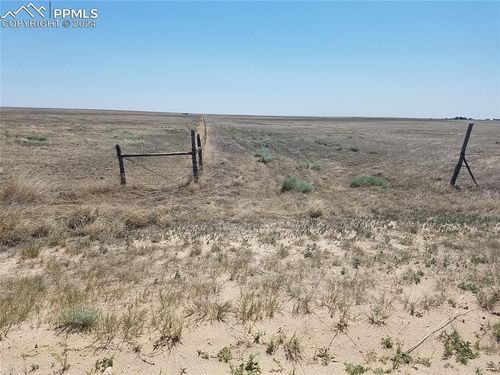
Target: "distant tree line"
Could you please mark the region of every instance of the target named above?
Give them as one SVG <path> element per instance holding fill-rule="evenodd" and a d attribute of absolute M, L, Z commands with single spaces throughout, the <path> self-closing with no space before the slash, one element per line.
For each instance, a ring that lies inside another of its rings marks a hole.
<path fill-rule="evenodd" d="M 453 118 L 450 119 L 459 120 L 473 120 L 473 118 L 468 118 L 464 116 L 457 116 Z"/>

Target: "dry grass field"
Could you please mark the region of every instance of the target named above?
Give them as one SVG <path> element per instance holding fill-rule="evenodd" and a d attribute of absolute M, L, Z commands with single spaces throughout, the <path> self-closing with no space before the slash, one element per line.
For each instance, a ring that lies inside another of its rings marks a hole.
<path fill-rule="evenodd" d="M 189 156 L 126 160 L 127 186 L 120 186 L 114 144 L 120 144 L 123 152 L 190 151 L 189 129 L 201 129 L 201 115 L 136 112 L 2 108 L 0 140 L 0 374 L 225 374 L 236 375 L 279 374 L 487 374 L 500 373 L 500 121 L 476 121 L 469 146 L 468 160 L 480 186 L 476 188 L 463 168 L 456 190 L 449 185 L 468 121 L 404 119 L 247 117 L 243 116 L 206 116 L 207 142 L 204 153 L 205 169 L 198 184 L 191 181 Z"/>

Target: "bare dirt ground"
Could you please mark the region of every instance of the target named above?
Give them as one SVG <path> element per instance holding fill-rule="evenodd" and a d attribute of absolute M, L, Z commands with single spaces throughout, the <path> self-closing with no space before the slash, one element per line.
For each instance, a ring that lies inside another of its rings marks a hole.
<path fill-rule="evenodd" d="M 500 264 L 500 121 L 476 121 L 467 156 L 480 187 L 475 187 L 463 168 L 456 189 L 448 186 L 468 122 L 414 119 L 306 118 L 231 116 L 205 116 L 207 136 L 204 173 L 196 185 L 190 178 L 190 157 L 125 160 L 128 186 L 120 187 L 114 144 L 120 144 L 124 152 L 190 151 L 189 129 L 203 131 L 201 115 L 136 112 L 2 108 L 0 142 L 0 374 L 219 374 L 250 375 L 276 373 L 289 374 L 484 374 L 500 372 Z"/>

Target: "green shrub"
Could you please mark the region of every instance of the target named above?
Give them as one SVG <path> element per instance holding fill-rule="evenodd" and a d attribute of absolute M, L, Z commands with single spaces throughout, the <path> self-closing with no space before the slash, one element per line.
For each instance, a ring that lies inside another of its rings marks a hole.
<path fill-rule="evenodd" d="M 44 142 L 48 140 L 48 138 L 44 136 L 32 135 L 22 135 L 21 138 L 24 138 L 31 141 Z"/>
<path fill-rule="evenodd" d="M 457 330 L 453 330 L 451 334 L 444 333 L 443 337 L 444 345 L 444 358 L 446 359 L 450 358 L 454 355 L 458 363 L 467 364 L 469 360 L 477 358 L 479 356 L 479 352 L 473 351 L 471 347 L 471 343 L 462 340 Z"/>
<path fill-rule="evenodd" d="M 275 159 L 275 155 L 271 153 L 271 151 L 266 147 L 260 147 L 256 152 L 255 157 L 256 155 L 259 159 L 258 161 L 263 163 L 267 163 L 272 161 Z"/>
<path fill-rule="evenodd" d="M 388 349 L 394 348 L 393 347 L 393 343 L 392 338 L 388 336 L 389 337 L 382 338 L 381 343 L 383 348 Z"/>
<path fill-rule="evenodd" d="M 475 284 L 471 282 L 462 282 L 458 284 L 458 288 L 459 288 L 465 291 L 469 291 L 474 294 L 476 294 L 480 291 L 479 287 Z"/>
<path fill-rule="evenodd" d="M 413 358 L 407 353 L 402 350 L 400 345 L 399 344 L 396 350 L 396 351 L 392 357 L 391 356 L 392 366 L 393 370 L 397 369 L 402 365 L 408 365 L 412 363 L 413 362 Z"/>
<path fill-rule="evenodd" d="M 47 137 L 33 134 L 18 134 L 14 135 L 15 138 L 22 139 L 29 141 L 40 142 L 45 142 L 49 139 Z M 12 135 L 8 135 L 6 136 L 10 136 Z"/>
<path fill-rule="evenodd" d="M 350 186 L 352 187 L 373 186 L 380 186 L 386 188 L 389 184 L 387 180 L 383 178 L 376 177 L 370 176 L 362 176 L 356 178 L 352 180 Z"/>
<path fill-rule="evenodd" d="M 314 187 L 313 184 L 307 182 L 301 181 L 300 180 L 297 186 L 296 185 L 296 190 L 302 193 L 308 193 L 312 191 Z"/>
<path fill-rule="evenodd" d="M 232 353 L 230 348 L 226 346 L 227 347 L 222 348 L 217 355 L 217 357 L 218 361 L 228 363 L 233 358 Z"/>
<path fill-rule="evenodd" d="M 303 181 L 295 177 L 287 177 L 282 183 L 281 187 L 281 191 L 284 192 L 294 190 L 298 191 L 302 193 L 308 193 L 312 191 L 314 187 L 313 184 Z"/>
<path fill-rule="evenodd" d="M 488 259 L 486 256 L 482 255 L 473 255 L 471 259 L 471 261 L 472 263 L 477 265 L 478 264 L 486 264 L 488 263 Z"/>
<path fill-rule="evenodd" d="M 61 321 L 60 328 L 67 331 L 74 332 L 87 332 L 92 330 L 96 323 L 98 318 L 98 313 L 96 310 L 82 306 L 74 306 L 64 311 L 61 315 Z"/>
<path fill-rule="evenodd" d="M 345 363 L 345 371 L 350 375 L 359 375 L 363 374 L 369 370 L 369 368 L 364 367 L 361 365 L 355 365 L 351 363 Z"/>
<path fill-rule="evenodd" d="M 241 365 L 237 366 L 230 365 L 230 371 L 231 375 L 257 375 L 261 374 L 261 370 L 259 365 L 257 361 L 255 361 L 255 357 L 254 355 L 250 355 L 248 360 L 245 362 L 240 363 L 240 364 Z"/>
<path fill-rule="evenodd" d="M 297 185 L 298 179 L 294 177 L 288 177 L 282 182 L 281 189 L 282 192 L 290 191 L 294 189 Z"/>

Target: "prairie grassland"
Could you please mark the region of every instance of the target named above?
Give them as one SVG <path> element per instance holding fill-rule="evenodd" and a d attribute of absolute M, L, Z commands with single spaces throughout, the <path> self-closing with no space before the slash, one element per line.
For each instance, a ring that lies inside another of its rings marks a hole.
<path fill-rule="evenodd" d="M 469 146 L 469 162 L 481 186 L 475 188 L 463 169 L 457 190 L 448 184 L 467 123 L 441 120 L 277 118 L 233 116 L 205 116 L 208 131 L 204 172 L 199 184 L 191 182 L 189 157 L 125 161 L 128 185 L 120 188 L 114 144 L 120 143 L 124 152 L 189 150 L 189 130 L 200 127 L 201 115 L 105 111 L 16 109 L 1 108 L 0 147 L 0 374 L 111 374 L 343 374 L 484 374 L 500 372 L 500 264 L 500 143 L 499 122 L 477 122 Z"/>

